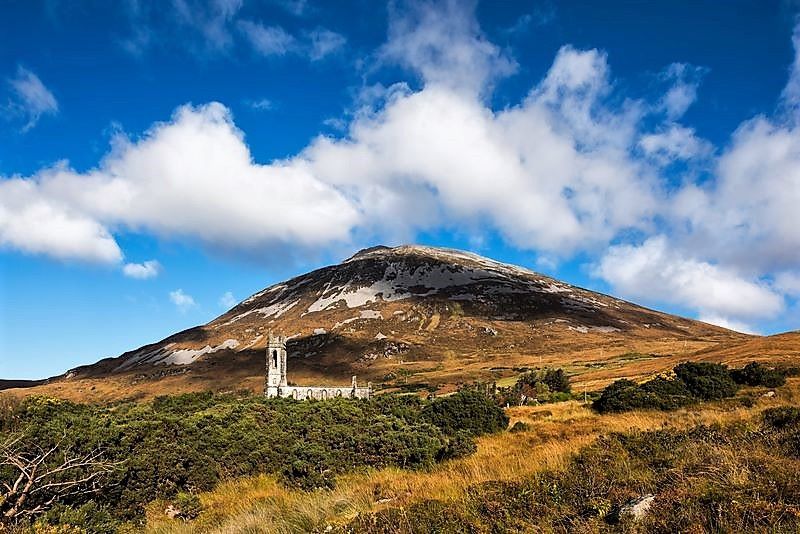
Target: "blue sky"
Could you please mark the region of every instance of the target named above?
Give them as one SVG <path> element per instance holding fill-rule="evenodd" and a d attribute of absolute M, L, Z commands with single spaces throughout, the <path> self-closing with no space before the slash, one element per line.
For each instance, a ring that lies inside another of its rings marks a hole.
<path fill-rule="evenodd" d="M 800 59 L 800 6 L 795 2 L 730 2 L 605 2 L 330 2 L 267 0 L 68 2 L 52 1 L 6 2 L 0 11 L 0 354 L 0 378 L 37 378 L 134 348 L 218 316 L 233 303 L 274 282 L 340 260 L 366 245 L 412 242 L 467 249 L 667 311 L 765 335 L 800 327 Z"/>

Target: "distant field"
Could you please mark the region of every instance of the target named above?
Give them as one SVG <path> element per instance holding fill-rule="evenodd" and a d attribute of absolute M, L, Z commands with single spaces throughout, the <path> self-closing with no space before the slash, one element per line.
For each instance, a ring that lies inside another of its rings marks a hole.
<path fill-rule="evenodd" d="M 467 361 L 446 359 L 440 362 L 408 362 L 389 370 L 397 377 L 385 384 L 379 379 L 372 382 L 377 386 L 386 385 L 385 391 L 399 392 L 436 391 L 441 394 L 454 391 L 461 384 L 476 381 L 496 381 L 500 387 L 511 385 L 524 370 L 545 367 L 562 368 L 570 374 L 574 392 L 597 391 L 618 378 L 643 380 L 668 371 L 680 362 L 689 360 L 717 362 L 738 366 L 750 361 L 768 362 L 783 365 L 800 365 L 800 333 L 793 332 L 779 335 L 718 342 L 703 341 L 641 340 L 621 346 L 601 344 L 597 348 L 555 351 L 540 355 L 510 353 L 497 358 L 489 354 Z M 6 394 L 17 396 L 44 394 L 81 402 L 101 402 L 136 399 L 150 399 L 158 395 L 207 390 L 222 391 L 250 390 L 256 393 L 263 391 L 263 378 L 237 366 L 237 360 L 232 358 L 228 364 L 218 363 L 214 377 L 202 374 L 197 375 L 190 369 L 183 370 L 178 365 L 167 369 L 175 374 L 148 380 L 132 373 L 105 377 L 62 380 L 41 385 L 27 384 L 24 389 L 7 389 Z M 331 379 L 301 366 L 290 374 L 290 379 L 301 385 L 324 382 L 347 383 L 346 379 Z"/>

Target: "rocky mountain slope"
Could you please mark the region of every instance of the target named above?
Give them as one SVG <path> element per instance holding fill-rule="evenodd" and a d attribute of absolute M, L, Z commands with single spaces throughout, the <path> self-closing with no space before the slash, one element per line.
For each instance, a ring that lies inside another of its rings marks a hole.
<path fill-rule="evenodd" d="M 703 323 L 647 309 L 616 298 L 579 288 L 528 270 L 461 251 L 420 246 L 380 247 L 365 249 L 340 264 L 319 269 L 258 292 L 208 324 L 180 332 L 161 341 L 101 362 L 72 370 L 56 382 L 104 378 L 150 393 L 197 389 L 236 389 L 242 387 L 261 390 L 268 331 L 288 335 L 289 380 L 301 384 L 348 382 L 353 374 L 387 389 L 445 391 L 464 381 L 510 379 L 524 369 L 544 365 L 566 366 L 590 382 L 605 382 L 608 372 L 630 361 L 680 355 L 750 339 L 746 336 Z"/>

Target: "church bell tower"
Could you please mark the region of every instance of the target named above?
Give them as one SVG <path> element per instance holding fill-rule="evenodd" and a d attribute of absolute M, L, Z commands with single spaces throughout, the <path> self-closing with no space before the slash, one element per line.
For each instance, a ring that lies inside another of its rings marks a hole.
<path fill-rule="evenodd" d="M 287 387 L 286 372 L 286 360 L 287 356 L 286 349 L 286 337 L 279 335 L 274 337 L 270 331 L 267 352 L 267 369 L 265 393 L 267 397 L 276 397 L 281 396 L 281 388 Z"/>

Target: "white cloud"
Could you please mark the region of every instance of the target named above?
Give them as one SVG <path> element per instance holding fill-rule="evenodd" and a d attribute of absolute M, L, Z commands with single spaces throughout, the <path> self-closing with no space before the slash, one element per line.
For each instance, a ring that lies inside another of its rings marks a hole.
<path fill-rule="evenodd" d="M 157 260 L 149 260 L 142 263 L 126 263 L 123 267 L 123 274 L 129 277 L 139 279 L 146 279 L 156 277 L 161 271 L 161 266 Z"/>
<path fill-rule="evenodd" d="M 516 71 L 517 64 L 511 57 L 483 35 L 471 9 L 465 9 L 463 4 L 453 0 L 442 2 L 419 2 L 411 5 L 390 5 L 389 37 L 380 54 L 384 60 L 397 63 L 419 73 L 426 85 L 443 85 L 452 90 L 478 93 L 485 92 L 496 78 L 510 75 Z"/>
<path fill-rule="evenodd" d="M 784 102 L 795 114 L 795 120 L 800 120 L 800 18 L 795 26 L 792 38 L 795 55 L 794 60 L 790 69 L 789 81 L 783 91 L 782 96 Z"/>
<path fill-rule="evenodd" d="M 800 227 L 797 223 L 797 207 L 800 203 L 800 128 L 792 125 L 776 125 L 761 116 L 742 125 L 733 137 L 731 145 L 717 161 L 714 180 L 705 185 L 687 184 L 675 197 L 672 205 L 673 215 L 679 228 L 688 228 L 687 234 L 681 237 L 686 247 L 722 262 L 755 272 L 765 273 L 798 268 L 800 244 Z"/>
<path fill-rule="evenodd" d="M 104 263 L 116 263 L 122 260 L 122 252 L 108 229 L 92 217 L 81 210 L 72 208 L 58 199 L 42 195 L 39 186 L 35 181 L 16 178 L 0 180 L 0 245 L 33 254 L 42 254 L 64 260 L 80 260 Z"/>
<path fill-rule="evenodd" d="M 735 320 L 728 317 L 710 314 L 702 314 L 697 318 L 701 321 L 728 329 L 743 333 L 758 335 L 760 332 L 752 327 L 751 325 L 745 322 Z"/>
<path fill-rule="evenodd" d="M 84 257 L 97 261 L 118 262 L 122 256 L 108 228 L 122 226 L 159 235 L 194 237 L 214 248 L 247 251 L 280 243 L 291 244 L 294 251 L 348 239 L 351 229 L 360 221 L 358 212 L 341 192 L 312 175 L 304 165 L 283 161 L 264 166 L 253 163 L 242 134 L 234 125 L 227 109 L 217 103 L 196 108 L 186 105 L 177 110 L 171 122 L 156 125 L 136 142 L 120 137 L 98 168 L 82 174 L 63 166 L 46 169 L 27 179 L 12 179 L 0 183 L 3 188 L 16 194 L 0 196 L 0 234 L 7 245 L 33 252 L 49 253 L 48 243 L 54 256 Z M 65 230 L 54 221 L 65 221 L 81 239 L 74 238 L 66 245 L 60 236 Z M 25 215 L 24 226 L 19 219 L 21 213 Z"/>
<path fill-rule="evenodd" d="M 696 309 L 704 320 L 722 325 L 727 324 L 742 327 L 741 319 L 757 319 L 774 316 L 784 309 L 784 299 L 765 283 L 744 277 L 729 269 L 689 257 L 671 248 L 665 236 L 659 235 L 648 239 L 641 245 L 619 245 L 611 247 L 596 266 L 594 274 L 609 282 L 618 293 L 629 298 L 666 302 Z"/>
<path fill-rule="evenodd" d="M 719 152 L 692 129 L 677 122 L 695 100 L 703 68 L 672 64 L 663 76 L 672 86 L 659 102 L 619 98 L 605 53 L 562 46 L 548 71 L 521 102 L 496 111 L 486 103 L 493 85 L 516 70 L 514 58 L 483 35 L 472 10 L 454 2 L 413 4 L 408 11 L 391 7 L 388 42 L 375 54 L 379 62 L 402 65 L 418 74 L 423 86 L 413 91 L 406 83 L 365 88 L 342 138 L 319 136 L 295 157 L 267 163 L 255 162 L 228 109 L 220 104 L 180 107 L 169 121 L 153 125 L 140 139 L 116 138 L 112 149 L 96 168 L 81 174 L 64 165 L 0 181 L 14 196 L 0 195 L 0 243 L 26 251 L 118 263 L 123 257 L 110 231 L 119 229 L 195 239 L 216 250 L 268 251 L 275 246 L 302 251 L 372 240 L 412 240 L 418 232 L 457 229 L 476 241 L 496 232 L 508 243 L 556 263 L 577 252 L 600 255 L 610 242 L 662 233 L 637 245 L 620 244 L 599 260 L 597 273 L 628 296 L 690 307 L 704 317 L 738 326 L 780 312 L 786 290 L 772 272 L 797 272 L 800 228 L 794 221 L 800 197 L 800 130 L 796 122 L 758 117 L 741 125 L 726 149 Z M 244 20 L 240 29 L 262 54 L 310 53 L 308 41 L 299 42 L 283 30 Z M 701 160 L 710 177 L 699 184 L 689 172 L 678 187 L 667 179 L 662 168 L 677 160 L 691 168 Z M 75 242 L 65 246 L 52 219 L 72 222 Z M 792 74 L 783 99 L 795 99 Z M 775 279 L 772 288 L 760 280 Z"/>
<path fill-rule="evenodd" d="M 180 311 L 184 313 L 196 305 L 195 300 L 189 295 L 183 292 L 183 290 L 179 288 L 179 289 L 170 292 L 169 295 L 170 300 L 178 309 Z"/>
<path fill-rule="evenodd" d="M 231 308 L 237 304 L 238 302 L 231 292 L 227 291 L 220 297 L 219 301 L 219 305 L 223 308 L 227 309 Z"/>
<path fill-rule="evenodd" d="M 309 33 L 309 56 L 312 61 L 317 61 L 322 59 L 342 48 L 346 43 L 346 38 L 340 34 L 324 28 L 318 28 Z"/>
<path fill-rule="evenodd" d="M 639 117 L 633 108 L 616 113 L 603 105 L 602 97 L 609 89 L 605 56 L 596 51 L 579 51 L 566 47 L 560 51 L 545 79 L 535 87 L 523 104 L 497 112 L 487 109 L 476 95 L 453 90 L 448 85 L 434 84 L 414 93 L 404 89 L 390 94 L 382 108 L 357 114 L 346 139 L 319 138 L 302 153 L 314 175 L 348 192 L 379 234 L 413 235 L 416 230 L 458 224 L 473 228 L 489 224 L 516 246 L 564 254 L 605 244 L 621 228 L 647 226 L 658 202 L 659 186 L 647 167 L 629 157 L 628 148 L 635 143 L 635 124 Z"/>
<path fill-rule="evenodd" d="M 58 103 L 54 95 L 42 82 L 36 74 L 19 65 L 15 76 L 7 80 L 13 92 L 13 100 L 11 106 L 11 112 L 25 117 L 26 123 L 23 127 L 23 131 L 27 131 L 34 127 L 43 115 L 56 115 L 59 109 Z"/>
<path fill-rule="evenodd" d="M 697 90 L 700 81 L 707 70 L 683 63 L 673 63 L 666 69 L 662 75 L 664 79 L 672 82 L 672 85 L 664 96 L 661 101 L 661 108 L 666 114 L 669 120 L 676 120 L 685 114 L 688 109 L 695 101 L 697 97 Z"/>
<path fill-rule="evenodd" d="M 685 127 L 674 123 L 668 125 L 665 130 L 655 133 L 643 135 L 638 143 L 647 155 L 654 158 L 661 164 L 666 164 L 680 160 L 685 161 L 699 158 L 704 159 L 711 155 L 713 147 L 708 141 L 698 138 L 695 133 L 694 129 Z"/>
<path fill-rule="evenodd" d="M 775 277 L 775 288 L 787 295 L 794 297 L 800 297 L 800 271 L 796 272 L 790 272 L 787 271 L 778 273 Z"/>
<path fill-rule="evenodd" d="M 295 38 L 279 26 L 266 26 L 260 23 L 247 20 L 241 20 L 237 23 L 239 28 L 257 53 L 266 56 L 276 55 L 279 56 L 284 55 L 294 50 L 297 45 Z"/>
<path fill-rule="evenodd" d="M 205 56 L 224 53 L 230 50 L 234 43 L 234 25 L 243 6 L 243 0 L 166 0 L 159 2 L 133 0 L 122 3 L 123 13 L 129 21 L 130 33 L 119 41 L 123 49 L 136 56 L 141 56 L 152 47 L 170 45 L 180 47 L 200 56 Z"/>

